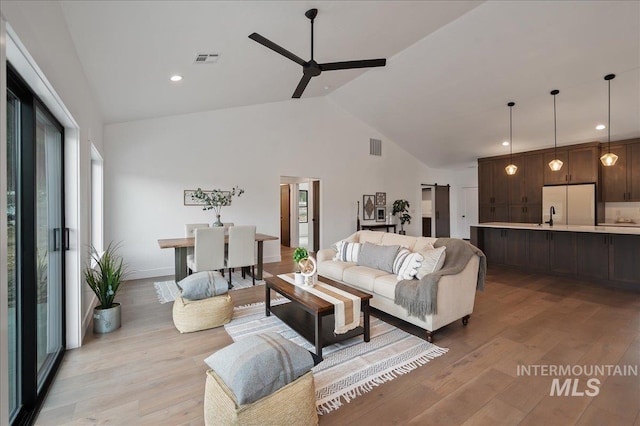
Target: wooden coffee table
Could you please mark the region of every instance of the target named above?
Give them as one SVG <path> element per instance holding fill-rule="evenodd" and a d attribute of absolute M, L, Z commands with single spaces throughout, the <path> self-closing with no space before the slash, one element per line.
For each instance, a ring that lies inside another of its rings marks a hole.
<path fill-rule="evenodd" d="M 322 360 L 322 348 L 358 335 L 363 334 L 365 343 L 370 341 L 370 328 L 369 301 L 373 295 L 355 289 L 325 277 L 319 276 L 319 281 L 357 296 L 361 299 L 361 310 L 364 315 L 364 326 L 360 326 L 343 334 L 334 335 L 334 305 L 329 302 L 310 293 L 276 276 L 265 278 L 265 298 L 266 316 L 275 315 L 315 346 L 316 355 Z M 270 306 L 270 289 L 290 300 L 292 302 L 274 306 Z"/>

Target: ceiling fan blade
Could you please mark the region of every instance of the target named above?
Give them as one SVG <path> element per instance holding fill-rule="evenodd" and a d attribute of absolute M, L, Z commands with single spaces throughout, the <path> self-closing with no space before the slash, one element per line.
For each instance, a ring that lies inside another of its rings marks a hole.
<path fill-rule="evenodd" d="M 376 67 L 386 66 L 386 59 L 371 59 L 369 60 L 359 60 L 338 62 L 319 64 L 320 71 L 340 70 L 361 68 Z"/>
<path fill-rule="evenodd" d="M 278 53 L 299 64 L 300 65 L 304 65 L 305 61 L 296 55 L 292 53 L 255 32 L 248 36 L 248 37 L 253 40 Z"/>
<path fill-rule="evenodd" d="M 304 74 L 294 92 L 292 98 L 300 98 L 305 89 L 312 77 L 312 75 L 310 74 Z"/>

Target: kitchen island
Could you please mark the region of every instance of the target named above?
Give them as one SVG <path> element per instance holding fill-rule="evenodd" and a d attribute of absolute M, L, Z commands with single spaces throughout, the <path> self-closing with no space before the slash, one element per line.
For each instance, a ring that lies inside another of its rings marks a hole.
<path fill-rule="evenodd" d="M 554 226 L 534 224 L 499 222 L 488 222 L 471 227 L 471 243 L 485 252 L 489 266 L 497 263 L 533 272 L 574 277 L 613 286 L 632 289 L 640 291 L 640 227 L 561 225 Z"/>

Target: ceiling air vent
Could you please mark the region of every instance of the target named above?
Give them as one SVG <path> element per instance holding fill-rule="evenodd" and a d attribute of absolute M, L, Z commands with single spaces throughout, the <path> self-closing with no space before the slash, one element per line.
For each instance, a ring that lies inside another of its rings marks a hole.
<path fill-rule="evenodd" d="M 219 54 L 217 53 L 211 53 L 207 54 L 197 54 L 197 55 L 194 62 L 196 64 L 211 64 L 217 62 L 219 58 Z"/>
<path fill-rule="evenodd" d="M 382 155 L 381 148 L 381 140 L 371 138 L 370 141 L 370 155 L 376 156 L 380 156 Z"/>

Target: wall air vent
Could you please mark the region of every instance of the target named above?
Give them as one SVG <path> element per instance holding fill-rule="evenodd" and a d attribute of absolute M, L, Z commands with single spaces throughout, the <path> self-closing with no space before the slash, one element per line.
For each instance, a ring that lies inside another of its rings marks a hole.
<path fill-rule="evenodd" d="M 380 156 L 382 155 L 381 144 L 381 140 L 377 139 L 370 138 L 370 155 L 376 156 Z"/>
<path fill-rule="evenodd" d="M 211 53 L 207 54 L 197 54 L 197 55 L 194 62 L 196 64 L 211 64 L 217 62 L 219 58 L 219 54 L 217 53 Z"/>

